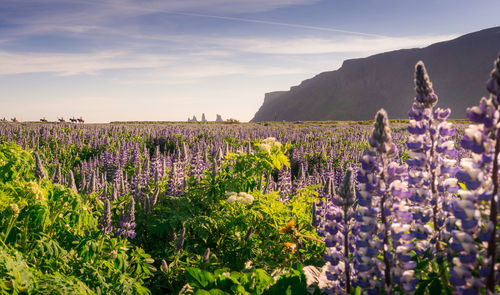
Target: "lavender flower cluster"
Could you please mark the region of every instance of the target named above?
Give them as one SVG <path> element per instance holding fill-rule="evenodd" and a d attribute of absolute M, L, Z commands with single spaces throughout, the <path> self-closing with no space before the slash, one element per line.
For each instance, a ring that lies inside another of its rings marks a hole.
<path fill-rule="evenodd" d="M 454 138 L 456 134 L 453 124 L 447 121 L 450 114 L 450 109 L 434 108 L 438 99 L 423 63 L 419 61 L 415 68 L 415 85 L 416 95 L 409 113 L 410 119 L 406 144 L 408 156 L 404 164 L 398 156 L 398 150 L 393 141 L 386 112 L 382 109 L 376 114 L 374 126 L 368 141 L 369 145 L 360 159 L 360 166 L 356 178 L 358 187 L 354 199 L 350 184 L 351 171 L 347 170 L 340 190 L 333 197 L 325 198 L 326 194 L 321 195 L 322 199 L 313 208 L 313 224 L 317 226 L 318 233 L 324 236 L 327 248 L 325 274 L 330 283 L 323 290 L 330 294 L 351 293 L 352 287 L 359 287 L 365 294 L 398 293 L 414 293 L 421 278 L 427 278 L 425 271 L 416 272 L 418 261 L 432 260 L 441 279 L 442 288 L 454 290 L 454 294 L 494 294 L 500 284 L 500 272 L 498 211 L 500 207 L 498 200 L 500 137 L 500 56 L 487 83 L 489 98 L 482 98 L 479 105 L 468 109 L 467 116 L 474 123 L 467 128 L 460 142 L 460 147 L 469 152 L 469 156 L 461 158 L 459 168 L 457 165 L 459 154 Z"/>

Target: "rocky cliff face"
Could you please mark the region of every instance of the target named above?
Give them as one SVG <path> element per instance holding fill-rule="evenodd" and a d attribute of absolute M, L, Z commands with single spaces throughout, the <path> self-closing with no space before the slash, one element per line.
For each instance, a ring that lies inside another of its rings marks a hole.
<path fill-rule="evenodd" d="M 492 66 L 492 62 L 500 50 L 500 26 L 465 35 L 453 40 L 437 43 L 424 48 L 400 50 L 375 55 L 365 58 L 346 60 L 338 70 L 322 73 L 286 91 L 267 93 L 263 104 L 251 121 L 342 120 L 371 120 L 379 108 L 385 108 L 391 118 L 406 118 L 414 96 L 413 84 L 414 66 L 418 60 L 424 61 L 439 99 L 438 107 L 452 108 L 452 118 L 463 118 L 467 107 L 477 104 L 480 98 L 486 94 L 484 83 L 488 79 Z"/>

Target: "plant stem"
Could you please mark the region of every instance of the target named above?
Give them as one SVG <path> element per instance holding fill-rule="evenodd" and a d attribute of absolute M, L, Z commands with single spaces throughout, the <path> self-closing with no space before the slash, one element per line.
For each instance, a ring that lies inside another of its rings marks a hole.
<path fill-rule="evenodd" d="M 325 242 L 313 237 L 301 234 L 297 232 L 294 234 L 298 237 L 300 237 L 308 239 L 313 240 L 322 244 L 325 245 Z"/>
<path fill-rule="evenodd" d="M 497 203 L 496 199 L 498 191 L 498 187 L 499 183 L 498 178 L 498 158 L 500 151 L 500 141 L 498 137 L 496 137 L 495 144 L 495 152 L 493 162 L 493 169 L 492 173 L 493 187 L 492 198 L 490 204 L 490 210 L 489 219 L 493 226 L 493 227 L 490 239 L 488 242 L 487 255 L 490 265 L 490 271 L 486 281 L 486 288 L 491 292 L 495 292 L 495 274 L 496 252 L 496 230 L 498 221 L 497 216 Z"/>
<path fill-rule="evenodd" d="M 389 249 L 389 242 L 387 224 L 387 219 L 385 213 L 384 207 L 387 196 L 387 194 L 385 190 L 380 202 L 381 220 L 384 227 L 383 251 L 383 259 L 385 266 L 384 274 L 385 278 L 385 283 L 387 287 L 390 287 L 392 282 L 391 277 L 391 270 L 390 263 L 388 259 L 385 246 L 387 245 L 387 249 Z M 385 174 L 385 163 L 382 153 L 381 156 L 382 167 L 381 178 L 381 183 L 386 183 Z"/>
<path fill-rule="evenodd" d="M 5 246 L 5 243 L 10 233 L 10 231 L 11 231 L 16 219 L 18 218 L 14 216 L 12 216 L 10 222 L 9 220 L 9 224 L 5 233 L 4 240 L 0 239 Z"/>
<path fill-rule="evenodd" d="M 343 206 L 344 212 L 344 242 L 344 259 L 345 259 L 344 263 L 346 279 L 346 290 L 347 294 L 350 294 L 350 288 L 351 290 L 350 281 L 350 271 L 348 259 L 349 259 L 349 252 L 348 235 L 349 231 L 348 230 L 348 211 L 349 209 L 345 201 L 344 202 Z"/>
<path fill-rule="evenodd" d="M 441 283 L 445 292 L 446 295 L 450 295 L 452 294 L 451 289 L 449 283 L 448 273 L 446 268 L 444 265 L 444 263 L 438 263 L 438 267 L 440 275 Z"/>
<path fill-rule="evenodd" d="M 434 203 L 432 207 L 433 213 L 433 222 L 434 230 L 437 234 L 436 245 L 436 251 L 440 251 L 441 232 L 438 223 L 437 219 L 438 211 L 438 199 L 436 183 L 436 174 L 435 169 L 431 169 L 431 165 L 429 162 L 429 169 L 431 173 L 431 187 L 432 199 Z M 435 150 L 434 146 L 435 144 L 435 136 L 429 132 L 429 135 L 431 140 L 430 157 L 430 161 L 433 161 Z M 432 119 L 428 119 L 429 128 L 431 128 L 433 122 Z"/>

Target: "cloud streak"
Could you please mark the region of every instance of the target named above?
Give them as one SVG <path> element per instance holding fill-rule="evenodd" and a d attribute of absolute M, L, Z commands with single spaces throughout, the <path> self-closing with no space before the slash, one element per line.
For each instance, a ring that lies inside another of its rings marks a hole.
<path fill-rule="evenodd" d="M 39 73 L 41 72 L 54 73 L 60 76 L 69 76 L 79 74 L 96 74 L 104 70 L 123 69 L 156 68 L 160 66 L 167 66 L 173 59 L 172 57 L 163 55 L 131 54 L 127 52 L 102 51 L 83 54 L 77 53 L 13 53 L 0 51 L 0 58 L 3 62 L 0 68 L 0 75 L 20 74 L 29 73 Z"/>
<path fill-rule="evenodd" d="M 455 38 L 458 35 L 431 35 L 429 36 L 395 37 L 355 38 L 351 37 L 345 38 L 317 38 L 271 39 L 229 39 L 222 42 L 227 46 L 232 47 L 236 50 L 259 54 L 286 55 L 310 55 L 321 54 L 344 53 L 378 53 L 391 50 L 424 47 L 431 44 Z"/>
<path fill-rule="evenodd" d="M 304 69 L 299 69 L 292 63 L 279 65 L 279 61 L 270 59 L 273 56 L 312 55 L 339 54 L 344 53 L 364 55 L 404 48 L 422 47 L 436 42 L 452 39 L 455 35 L 422 36 L 397 38 L 389 37 L 308 38 L 277 39 L 261 38 L 202 38 L 195 36 L 177 36 L 164 45 L 154 43 L 156 37 L 145 35 L 141 39 L 150 40 L 151 44 L 145 43 L 141 46 L 159 48 L 163 46 L 172 52 L 145 53 L 132 50 L 104 50 L 85 53 L 31 53 L 0 51 L 0 58 L 3 62 L 0 68 L 0 75 L 46 72 L 62 76 L 67 76 L 81 74 L 97 74 L 105 70 L 130 69 L 145 69 L 156 70 L 161 69 L 162 73 L 167 73 L 170 78 L 174 76 L 182 80 L 197 79 L 217 76 L 241 74 L 260 76 L 308 72 Z M 244 58 L 253 55 L 266 56 L 271 60 L 264 65 L 258 65 Z M 183 50 L 191 47 L 190 51 Z"/>
<path fill-rule="evenodd" d="M 382 35 L 344 29 L 274 21 L 270 20 L 201 13 L 191 11 L 202 11 L 226 13 L 249 13 L 262 12 L 288 6 L 313 4 L 318 0 L 214 0 L 210 1 L 202 0 L 168 1 L 120 1 L 108 0 L 102 1 L 78 0 L 66 1 L 55 0 L 46 2 L 34 1 L 26 1 L 33 3 L 66 4 L 71 3 L 80 5 L 75 9 L 70 9 L 63 14 L 53 11 L 48 10 L 37 17 L 19 17 L 8 21 L 15 23 L 37 25 L 43 26 L 33 28 L 30 32 L 63 31 L 67 31 L 75 33 L 88 31 L 97 27 L 82 24 L 82 22 L 95 23 L 107 23 L 109 19 L 117 19 L 141 15 L 161 13 L 182 16 L 223 20 L 227 21 L 285 27 L 296 29 L 345 34 L 350 35 L 377 37 L 386 37 Z M 6 4 L 11 2 L 6 0 Z"/>
<path fill-rule="evenodd" d="M 340 33 L 352 35 L 368 36 L 373 37 L 386 37 L 382 35 L 360 32 L 340 29 L 325 27 L 314 26 L 298 24 L 280 22 L 264 20 L 245 18 L 213 15 L 196 13 L 178 12 L 174 12 L 164 11 L 162 12 L 178 15 L 198 17 L 218 19 L 249 23 L 260 24 L 285 27 L 302 29 L 319 31 L 328 32 Z"/>

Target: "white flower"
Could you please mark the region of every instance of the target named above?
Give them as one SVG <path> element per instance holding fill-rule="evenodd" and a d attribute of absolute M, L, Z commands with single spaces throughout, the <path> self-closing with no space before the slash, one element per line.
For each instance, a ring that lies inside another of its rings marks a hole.
<path fill-rule="evenodd" d="M 238 199 L 237 195 L 231 195 L 227 200 L 227 202 L 231 204 L 235 204 L 238 200 Z"/>
<path fill-rule="evenodd" d="M 239 192 L 240 202 L 247 205 L 251 205 L 253 203 L 254 197 L 251 195 L 244 192 Z"/>
<path fill-rule="evenodd" d="M 276 140 L 277 139 L 273 137 L 269 137 L 265 139 L 258 145 L 258 147 L 259 149 L 264 152 L 269 153 L 273 147 L 281 147 L 281 143 Z"/>
<path fill-rule="evenodd" d="M 226 192 L 226 196 L 228 196 L 227 200 L 226 201 L 231 204 L 239 203 L 247 205 L 251 205 L 253 203 L 254 197 L 251 195 L 247 193 L 243 192 L 238 193 L 234 192 Z"/>
<path fill-rule="evenodd" d="M 271 151 L 271 145 L 264 143 L 262 143 L 258 146 L 260 150 L 266 153 L 270 153 Z"/>

